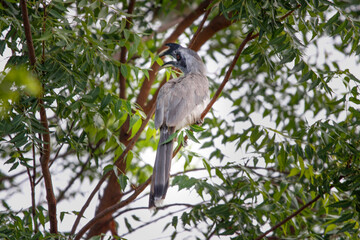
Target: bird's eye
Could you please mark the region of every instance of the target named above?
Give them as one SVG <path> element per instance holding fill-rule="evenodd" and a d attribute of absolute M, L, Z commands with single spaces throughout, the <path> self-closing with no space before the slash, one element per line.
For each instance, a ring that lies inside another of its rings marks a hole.
<path fill-rule="evenodd" d="M 181 59 L 181 56 L 178 54 L 176 54 L 176 59 L 179 60 Z"/>

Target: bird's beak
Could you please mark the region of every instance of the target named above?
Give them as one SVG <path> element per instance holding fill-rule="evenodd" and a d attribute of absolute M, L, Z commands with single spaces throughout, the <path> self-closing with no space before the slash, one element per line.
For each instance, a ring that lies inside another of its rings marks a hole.
<path fill-rule="evenodd" d="M 167 48 L 161 52 L 160 51 L 159 57 L 163 57 L 167 55 L 169 55 L 173 57 L 176 57 L 174 56 L 175 50 L 177 50 L 180 46 L 181 45 L 174 43 L 166 43 L 168 44 L 164 44 L 169 48 Z M 177 63 L 176 61 L 168 61 L 170 62 L 166 62 L 160 67 L 162 68 L 172 66 L 176 67 Z"/>
<path fill-rule="evenodd" d="M 161 53 L 160 51 L 159 57 L 163 57 L 164 56 L 169 55 L 173 56 L 175 50 L 177 50 L 180 46 L 179 44 L 173 43 L 168 43 L 164 45 L 168 47 L 168 48 L 164 50 Z"/>
<path fill-rule="evenodd" d="M 177 63 L 174 61 L 168 61 L 170 62 L 165 62 L 161 67 L 161 68 L 172 67 L 170 66 L 175 67 L 177 66 Z"/>

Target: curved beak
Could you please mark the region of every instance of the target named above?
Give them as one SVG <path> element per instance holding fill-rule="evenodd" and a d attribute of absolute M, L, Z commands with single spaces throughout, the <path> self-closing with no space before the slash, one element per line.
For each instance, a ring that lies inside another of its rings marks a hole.
<path fill-rule="evenodd" d="M 178 44 L 174 43 L 169 43 L 165 44 L 168 48 L 164 50 L 161 53 L 160 51 L 159 57 L 164 57 L 162 56 L 170 55 L 174 57 L 173 55 L 175 50 L 176 50 L 180 47 L 182 47 Z"/>

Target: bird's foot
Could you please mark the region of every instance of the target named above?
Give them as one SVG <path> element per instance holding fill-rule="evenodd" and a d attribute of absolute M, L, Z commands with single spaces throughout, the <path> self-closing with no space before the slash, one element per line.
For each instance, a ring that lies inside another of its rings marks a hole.
<path fill-rule="evenodd" d="M 183 147 L 187 147 L 188 145 L 188 139 L 186 138 L 184 138 L 183 145 Z"/>
<path fill-rule="evenodd" d="M 201 119 L 198 119 L 195 123 L 196 125 L 201 126 L 204 122 L 204 120 L 200 118 Z"/>

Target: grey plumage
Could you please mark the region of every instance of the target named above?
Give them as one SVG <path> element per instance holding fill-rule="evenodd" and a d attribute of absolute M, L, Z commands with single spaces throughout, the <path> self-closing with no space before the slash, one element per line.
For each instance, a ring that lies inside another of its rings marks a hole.
<path fill-rule="evenodd" d="M 183 72 L 183 76 L 178 78 L 169 80 L 160 90 L 157 98 L 157 102 L 155 114 L 155 125 L 156 129 L 160 129 L 160 138 L 155 160 L 150 193 L 149 207 L 156 207 L 157 203 L 165 198 L 169 182 L 170 171 L 174 140 L 164 143 L 175 131 L 197 122 L 201 119 L 201 114 L 209 100 L 209 86 L 206 74 L 206 69 L 200 57 L 191 49 L 184 48 L 177 44 L 170 43 L 166 45 L 170 48 L 161 55 L 170 55 L 176 59 L 176 61 L 165 62 L 163 66 L 174 66 Z"/>

